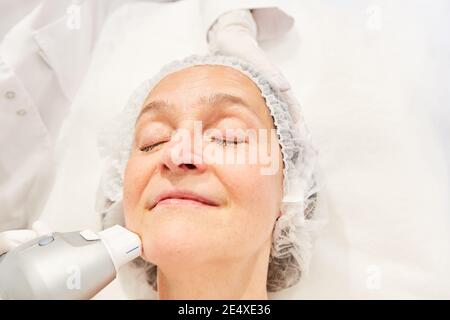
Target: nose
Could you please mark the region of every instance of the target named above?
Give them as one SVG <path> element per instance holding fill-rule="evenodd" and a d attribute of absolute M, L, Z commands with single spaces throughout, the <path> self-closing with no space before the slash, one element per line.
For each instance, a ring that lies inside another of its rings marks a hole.
<path fill-rule="evenodd" d="M 172 139 L 166 144 L 162 153 L 161 160 L 159 167 L 161 172 L 168 171 L 179 174 L 187 173 L 190 172 L 199 174 L 204 172 L 208 166 L 204 163 L 202 155 L 202 138 L 186 130 L 178 130 L 172 137 Z"/>

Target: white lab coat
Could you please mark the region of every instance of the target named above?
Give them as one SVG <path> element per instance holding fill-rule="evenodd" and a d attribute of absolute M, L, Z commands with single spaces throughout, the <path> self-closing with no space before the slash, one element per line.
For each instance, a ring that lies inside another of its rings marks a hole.
<path fill-rule="evenodd" d="M 0 231 L 19 228 L 28 228 L 39 217 L 51 190 L 55 164 L 54 147 L 62 124 L 69 112 L 71 103 L 88 67 L 93 49 L 105 21 L 110 13 L 125 1 L 91 0 L 49 0 L 39 1 L 35 0 L 17 1 L 10 0 L 0 4 L 0 38 L 2 36 L 0 52 Z M 199 0 L 200 8 L 204 19 L 205 37 L 210 27 L 221 14 L 236 9 L 255 9 L 253 13 L 259 30 L 258 35 L 260 39 L 277 37 L 286 31 L 292 24 L 292 18 L 276 7 L 275 1 L 267 1 L 255 0 L 245 1 Z"/>

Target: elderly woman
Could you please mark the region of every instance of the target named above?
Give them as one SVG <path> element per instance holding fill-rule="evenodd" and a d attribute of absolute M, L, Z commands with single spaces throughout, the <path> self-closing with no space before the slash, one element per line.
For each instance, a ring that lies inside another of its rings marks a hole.
<path fill-rule="evenodd" d="M 109 143 L 104 143 L 103 151 L 108 157 L 107 171 L 102 182 L 102 189 L 106 200 L 103 211 L 104 225 L 121 222 L 142 237 L 143 251 L 140 259 L 133 267 L 145 269 L 148 284 L 158 292 L 159 299 L 268 299 L 268 293 L 289 287 L 296 283 L 307 266 L 310 245 L 309 230 L 317 192 L 314 176 L 315 151 L 312 146 L 298 106 L 294 101 L 276 90 L 251 66 L 232 57 L 214 56 L 193 56 L 166 66 L 158 75 L 142 84 L 109 132 Z M 269 170 L 264 159 L 270 159 Z"/>

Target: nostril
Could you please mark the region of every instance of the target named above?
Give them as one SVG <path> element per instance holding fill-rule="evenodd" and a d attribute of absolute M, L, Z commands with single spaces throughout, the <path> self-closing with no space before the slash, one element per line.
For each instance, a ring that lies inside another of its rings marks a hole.
<path fill-rule="evenodd" d="M 193 164 L 183 164 L 183 166 L 187 167 L 189 169 L 194 169 L 197 167 Z"/>

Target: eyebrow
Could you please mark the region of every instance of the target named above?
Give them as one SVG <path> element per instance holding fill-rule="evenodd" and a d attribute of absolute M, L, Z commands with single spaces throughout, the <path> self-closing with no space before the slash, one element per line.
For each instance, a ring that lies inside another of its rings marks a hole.
<path fill-rule="evenodd" d="M 232 95 L 225 93 L 214 93 L 210 95 L 202 97 L 198 100 L 200 104 L 205 104 L 209 106 L 220 106 L 222 107 L 234 105 L 240 105 L 244 106 L 246 110 L 250 111 L 257 120 L 261 121 L 258 116 L 246 102 L 241 98 L 237 96 Z M 169 112 L 165 110 L 173 105 L 164 100 L 156 100 L 150 102 L 144 106 L 139 114 L 135 123 L 137 123 L 142 116 L 147 113 L 158 112 Z"/>

